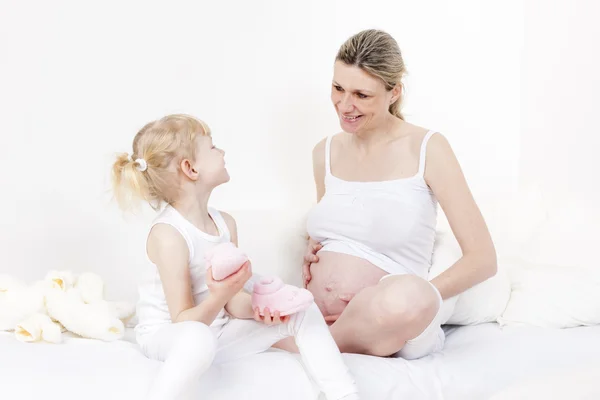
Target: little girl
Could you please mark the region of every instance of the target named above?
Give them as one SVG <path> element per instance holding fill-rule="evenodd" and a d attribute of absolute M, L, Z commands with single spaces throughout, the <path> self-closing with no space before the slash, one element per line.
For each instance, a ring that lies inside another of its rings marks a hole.
<path fill-rule="evenodd" d="M 197 399 L 196 388 L 199 378 L 214 363 L 221 363 L 265 351 L 284 338 L 293 336 L 307 370 L 329 400 L 346 399 L 359 399 L 356 385 L 338 349 L 318 308 L 313 304 L 304 311 L 283 318 L 265 308 L 262 318 L 258 309 L 253 310 L 250 295 L 241 289 L 252 274 L 250 262 L 245 263 L 239 271 L 221 281 L 215 281 L 204 260 L 204 253 L 218 244 L 231 241 L 237 246 L 237 225 L 230 215 L 208 206 L 210 195 L 213 189 L 229 180 L 224 160 L 224 152 L 213 145 L 210 130 L 204 122 L 187 115 L 171 115 L 145 125 L 133 139 L 133 155 L 121 154 L 113 164 L 113 184 L 116 197 L 122 207 L 127 208 L 135 198 L 146 201 L 156 210 L 166 205 L 152 223 L 146 242 L 147 264 L 140 282 L 137 312 L 139 323 L 135 328 L 137 341 L 147 357 L 164 362 L 148 393 L 148 399 Z"/>

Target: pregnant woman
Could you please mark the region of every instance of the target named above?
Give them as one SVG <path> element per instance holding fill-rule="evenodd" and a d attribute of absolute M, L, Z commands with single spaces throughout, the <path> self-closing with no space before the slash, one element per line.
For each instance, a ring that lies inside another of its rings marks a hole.
<path fill-rule="evenodd" d="M 343 131 L 323 140 L 314 147 L 313 162 L 318 202 L 309 214 L 307 224 L 309 244 L 303 268 L 304 285 L 314 294 L 318 306 L 330 324 L 330 330 L 341 351 L 382 356 L 396 356 L 414 360 L 443 348 L 445 338 L 439 321 L 442 302 L 493 276 L 496 271 L 496 253 L 488 229 L 471 193 L 459 164 L 446 138 L 440 134 L 407 122 L 400 111 L 403 92 L 402 78 L 405 73 L 405 66 L 397 43 L 388 33 L 368 29 L 352 36 L 340 48 L 335 61 L 331 98 Z M 462 257 L 446 271 L 429 282 L 428 278 L 435 238 L 436 211 L 439 202 L 462 249 Z"/>

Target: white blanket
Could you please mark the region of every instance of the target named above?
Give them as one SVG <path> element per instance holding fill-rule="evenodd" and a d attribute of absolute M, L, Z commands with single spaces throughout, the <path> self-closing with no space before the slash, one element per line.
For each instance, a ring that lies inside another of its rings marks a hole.
<path fill-rule="evenodd" d="M 579 368 L 583 365 L 600 366 L 600 326 L 560 330 L 517 327 L 501 329 L 496 323 L 452 329 L 448 334 L 445 350 L 419 360 L 411 361 L 346 354 L 345 358 L 357 378 L 363 398 L 372 400 L 412 399 L 439 399 L 450 400 L 487 399 L 526 378 Z M 159 369 L 161 363 L 145 359 L 129 336 L 124 340 L 108 342 L 65 336 L 64 343 L 57 345 L 43 343 L 29 344 L 18 342 L 13 334 L 1 332 L 0 337 L 0 379 L 3 397 L 58 399 L 142 399 L 143 388 L 147 386 Z M 316 399 L 315 388 L 304 373 L 298 356 L 272 351 L 229 364 L 213 366 L 200 382 L 204 399 L 219 400 L 239 399 L 307 400 Z"/>

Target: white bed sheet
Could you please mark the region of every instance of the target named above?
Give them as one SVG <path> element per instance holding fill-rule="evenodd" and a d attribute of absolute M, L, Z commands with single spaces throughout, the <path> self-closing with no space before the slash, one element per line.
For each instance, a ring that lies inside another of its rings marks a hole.
<path fill-rule="evenodd" d="M 348 354 L 344 356 L 357 379 L 363 398 L 371 400 L 414 399 L 485 399 L 527 377 L 541 376 L 570 368 L 600 366 L 600 326 L 555 330 L 522 327 L 500 328 L 496 323 L 476 326 L 450 328 L 444 351 L 419 360 L 410 361 Z M 4 398 L 15 396 L 21 399 L 142 399 L 143 390 L 158 371 L 160 363 L 146 359 L 131 341 L 107 343 L 79 338 L 68 338 L 62 345 L 20 343 L 9 333 L 1 332 L 0 337 L 0 387 Z M 268 399 L 305 400 L 316 399 L 315 387 L 303 372 L 298 356 L 273 351 L 228 364 L 212 367 L 201 381 L 202 399 L 220 400 L 239 399 Z"/>

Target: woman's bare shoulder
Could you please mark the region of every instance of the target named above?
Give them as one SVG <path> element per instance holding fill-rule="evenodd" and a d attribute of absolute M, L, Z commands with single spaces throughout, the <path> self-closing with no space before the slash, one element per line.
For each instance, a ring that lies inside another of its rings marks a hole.
<path fill-rule="evenodd" d="M 326 147 L 326 143 L 329 137 L 330 136 L 322 138 L 314 147 L 313 150 L 313 160 L 315 161 L 324 160 L 325 151 Z M 341 131 L 331 135 L 331 148 L 335 151 L 342 145 L 347 142 L 349 134 L 345 132 Z"/>
<path fill-rule="evenodd" d="M 416 157 L 420 154 L 422 144 L 426 136 L 430 129 L 409 123 L 405 122 L 402 126 L 401 130 L 398 133 L 395 142 L 395 148 L 403 154 L 409 154 Z"/>

